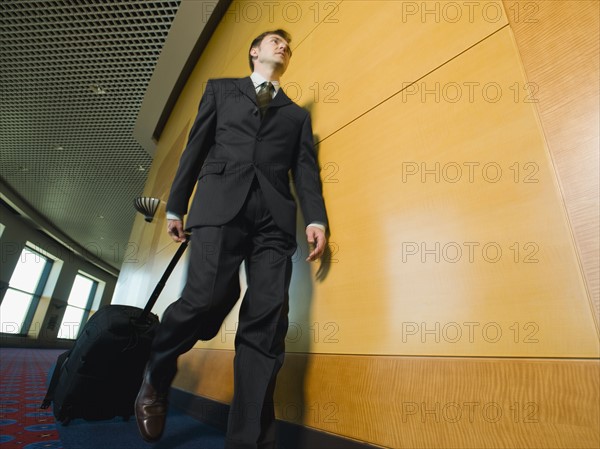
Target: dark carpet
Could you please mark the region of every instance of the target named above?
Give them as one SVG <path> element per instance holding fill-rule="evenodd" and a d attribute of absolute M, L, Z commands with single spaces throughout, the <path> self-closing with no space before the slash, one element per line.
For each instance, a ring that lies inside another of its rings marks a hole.
<path fill-rule="evenodd" d="M 64 449 L 217 449 L 224 449 L 224 433 L 203 424 L 180 411 L 172 409 L 169 413 L 165 433 L 159 442 L 150 444 L 143 441 L 139 434 L 134 417 L 126 422 L 119 418 L 107 421 L 86 421 L 79 419 L 74 420 L 66 426 L 58 425 L 57 426 Z"/>

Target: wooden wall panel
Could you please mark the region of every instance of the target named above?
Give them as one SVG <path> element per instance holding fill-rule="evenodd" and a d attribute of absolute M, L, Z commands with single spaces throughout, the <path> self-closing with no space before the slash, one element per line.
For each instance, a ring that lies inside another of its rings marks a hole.
<path fill-rule="evenodd" d="M 577 248 L 581 261 L 597 323 L 600 318 L 600 202 L 599 191 L 600 105 L 598 101 L 600 94 L 600 3 L 594 0 L 562 1 L 550 1 L 506 0 L 505 5 L 528 79 L 538 91 L 538 108 L 544 131 L 557 173 Z"/>
<path fill-rule="evenodd" d="M 534 107 L 521 96 L 517 102 L 510 87 L 526 84 L 509 29 L 499 32 L 422 80 L 421 91 L 439 86 L 440 96 L 398 95 L 320 144 L 320 158 L 339 163 L 338 183 L 326 183 L 324 187 L 331 220 L 332 239 L 340 250 L 326 280 L 314 286 L 311 308 L 312 316 L 335 321 L 339 329 L 337 345 L 314 342 L 310 351 L 354 353 L 555 356 L 598 356 L 598 342 L 577 260 L 549 156 Z M 444 86 L 474 84 L 496 86 L 497 99 L 480 91 L 472 102 L 465 93 L 456 103 L 443 94 Z M 465 323 L 477 323 L 481 328 L 496 329 L 502 334 L 496 342 L 495 333 L 468 338 Z M 477 164 L 471 181 L 468 175 L 467 164 Z M 437 330 L 427 336 L 424 328 Z M 534 338 L 522 340 L 530 331 Z M 469 248 L 476 248 L 470 260 Z"/>
<path fill-rule="evenodd" d="M 292 283 L 288 351 L 360 354 L 372 354 L 597 357 L 598 341 L 574 247 L 549 155 L 533 103 L 519 92 L 527 84 L 509 28 L 505 28 L 419 81 L 414 90 L 397 95 L 322 142 L 319 149 L 321 161 L 336 161 L 335 182 L 325 179 L 324 191 L 330 217 L 331 239 L 337 250 L 325 281 L 314 282 L 315 272 L 297 256 Z M 236 317 L 230 314 L 220 338 L 196 347 L 232 349 Z M 473 86 L 472 97 L 466 87 Z"/>
<path fill-rule="evenodd" d="M 232 350 L 222 350 L 200 349 L 195 348 L 190 351 L 179 358 L 178 365 L 178 373 L 174 382 L 173 386 L 223 403 L 230 403 L 233 396 L 233 363 L 235 352 Z"/>
<path fill-rule="evenodd" d="M 472 11 L 463 6 L 447 8 L 446 2 L 418 2 L 355 0 L 339 2 L 339 8 L 325 22 L 326 26 L 318 26 L 296 50 L 285 77 L 284 86 L 288 86 L 289 94 L 295 101 L 311 110 L 314 132 L 319 140 L 327 137 L 416 80 L 450 60 L 507 24 L 507 20 L 501 2 L 481 1 Z"/>
<path fill-rule="evenodd" d="M 598 409 L 600 364 L 596 361 L 472 358 L 391 357 L 307 354 L 288 354 L 278 381 L 275 399 L 277 418 L 390 448 L 472 449 L 491 448 L 549 448 L 597 448 L 600 444 L 600 414 Z M 231 396 L 233 351 L 217 351 L 194 349 L 180 359 L 180 371 L 173 386 L 228 404 Z"/>

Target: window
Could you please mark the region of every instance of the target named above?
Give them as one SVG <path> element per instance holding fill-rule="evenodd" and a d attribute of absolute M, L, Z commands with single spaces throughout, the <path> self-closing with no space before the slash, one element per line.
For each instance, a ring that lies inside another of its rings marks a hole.
<path fill-rule="evenodd" d="M 0 331 L 4 333 L 17 334 L 27 334 L 52 266 L 53 261 L 26 246 L 22 251 L 16 266 L 10 279 L 8 288 L 0 305 Z"/>
<path fill-rule="evenodd" d="M 91 307 L 97 290 L 98 282 L 82 274 L 78 274 L 76 277 L 68 299 L 68 304 L 62 320 L 58 335 L 58 338 L 69 339 L 76 339 L 82 326 L 87 320 L 89 316 Z"/>

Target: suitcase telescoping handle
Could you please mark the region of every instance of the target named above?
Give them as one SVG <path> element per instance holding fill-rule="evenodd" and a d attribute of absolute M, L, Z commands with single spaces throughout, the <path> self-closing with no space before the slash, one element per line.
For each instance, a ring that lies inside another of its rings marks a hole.
<path fill-rule="evenodd" d="M 166 269 L 151 295 L 143 311 L 140 315 L 137 320 L 139 323 L 143 323 L 151 312 L 151 311 L 162 291 L 168 279 L 188 245 L 190 236 L 186 233 L 186 240 L 181 243 L 175 254 Z"/>

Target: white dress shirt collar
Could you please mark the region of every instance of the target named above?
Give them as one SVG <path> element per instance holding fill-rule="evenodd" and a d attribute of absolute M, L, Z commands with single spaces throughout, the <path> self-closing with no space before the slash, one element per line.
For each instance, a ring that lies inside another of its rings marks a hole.
<path fill-rule="evenodd" d="M 253 72 L 250 76 L 255 88 L 256 91 L 260 85 L 267 81 L 263 76 L 256 72 Z M 280 87 L 280 85 L 278 81 L 272 80 L 274 81 L 270 81 L 271 83 L 274 87 L 274 95 L 276 95 Z"/>

